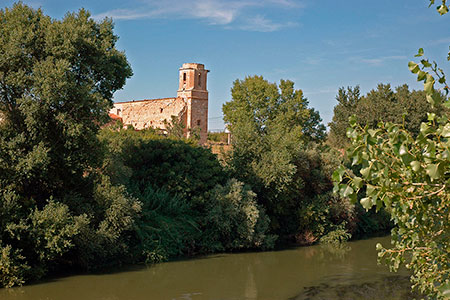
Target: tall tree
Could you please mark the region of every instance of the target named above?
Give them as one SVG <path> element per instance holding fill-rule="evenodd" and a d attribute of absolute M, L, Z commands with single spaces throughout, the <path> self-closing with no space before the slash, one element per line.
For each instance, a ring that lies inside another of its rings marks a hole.
<path fill-rule="evenodd" d="M 233 154 L 228 162 L 236 177 L 243 181 L 251 184 L 258 196 L 258 201 L 265 206 L 272 219 L 272 227 L 282 234 L 293 233 L 300 227 L 299 220 L 293 211 L 297 211 L 312 197 L 324 189 L 321 184 L 325 181 L 320 170 L 320 163 L 307 152 L 308 144 L 324 140 L 325 128 L 317 111 L 308 107 L 308 102 L 301 90 L 294 89 L 294 82 L 287 80 L 281 80 L 280 84 L 271 83 L 260 76 L 254 76 L 240 80 L 236 80 L 232 88 L 232 100 L 223 105 L 224 121 L 228 123 L 233 139 Z"/>
<path fill-rule="evenodd" d="M 40 9 L 36 10 L 19 3 L 11 9 L 0 10 L 0 53 L 0 110 L 3 116 L 0 132 L 0 187 L 5 188 L 12 188 L 27 197 L 40 201 L 47 199 L 50 195 L 59 196 L 69 190 L 84 191 L 81 185 L 85 172 L 91 167 L 95 167 L 98 161 L 98 143 L 96 135 L 100 125 L 106 120 L 108 111 L 112 105 L 112 94 L 123 86 L 126 78 L 131 76 L 132 72 L 124 54 L 114 47 L 118 37 L 113 34 L 113 25 L 110 19 L 97 23 L 89 17 L 89 13 L 83 9 L 76 13 L 68 13 L 63 20 L 54 20 L 44 15 Z"/>
<path fill-rule="evenodd" d="M 343 86 L 338 91 L 338 95 L 335 97 L 338 103 L 334 108 L 334 112 L 332 122 L 329 123 L 330 131 L 328 137 L 331 144 L 337 147 L 343 147 L 348 144 L 348 139 L 346 136 L 346 132 L 348 125 L 348 121 L 349 117 L 353 115 L 356 111 L 358 105 L 361 99 L 360 90 L 359 86 L 353 88 L 348 86 L 346 90 Z"/>
<path fill-rule="evenodd" d="M 107 178 L 93 175 L 100 165 L 102 152 L 97 136 L 99 126 L 107 119 L 114 92 L 122 87 L 132 72 L 124 54 L 115 48 L 118 37 L 114 35 L 112 21 L 107 19 L 98 23 L 93 20 L 88 12 L 82 9 L 77 13 L 69 13 L 61 20 L 56 20 L 19 2 L 12 7 L 0 10 L 0 214 L 0 285 L 8 286 L 23 282 L 26 278 L 42 276 L 59 258 L 77 245 L 78 256 L 71 263 L 85 261 L 87 265 L 103 253 L 123 247 L 118 238 L 123 230 L 130 228 L 133 214 L 139 210 L 139 204 L 125 196 L 122 188 L 111 186 Z"/>

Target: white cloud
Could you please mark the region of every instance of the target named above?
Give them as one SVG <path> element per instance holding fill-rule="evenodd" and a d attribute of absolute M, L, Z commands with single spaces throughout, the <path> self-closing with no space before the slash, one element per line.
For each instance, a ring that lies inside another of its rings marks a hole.
<path fill-rule="evenodd" d="M 301 9 L 303 6 L 301 0 L 244 0 L 240 1 L 234 0 L 165 0 L 161 1 L 155 0 L 142 0 L 140 6 L 133 8 L 119 9 L 115 9 L 94 15 L 93 18 L 99 20 L 109 16 L 115 20 L 128 20 L 165 18 L 188 19 L 197 19 L 206 21 L 210 24 L 219 25 L 227 25 L 227 28 L 235 28 L 252 31 L 271 32 L 287 27 L 296 26 L 297 23 L 288 21 L 283 23 L 276 22 L 268 18 L 258 14 L 252 14 L 248 10 L 275 9 Z"/>
<path fill-rule="evenodd" d="M 447 38 L 443 38 L 439 39 L 429 42 L 429 45 L 432 46 L 444 44 L 450 44 L 450 39 L 448 36 Z"/>
<path fill-rule="evenodd" d="M 355 59 L 360 62 L 365 63 L 376 66 L 378 66 L 389 60 L 404 60 L 408 58 L 405 56 L 382 56 L 384 57 L 368 58 L 361 58 Z"/>
<path fill-rule="evenodd" d="M 270 32 L 276 31 L 281 29 L 282 28 L 298 26 L 298 23 L 293 22 L 277 23 L 274 22 L 260 15 L 256 15 L 256 16 L 248 18 L 247 19 L 245 23 L 243 25 L 239 26 L 240 29 L 249 31 Z"/>

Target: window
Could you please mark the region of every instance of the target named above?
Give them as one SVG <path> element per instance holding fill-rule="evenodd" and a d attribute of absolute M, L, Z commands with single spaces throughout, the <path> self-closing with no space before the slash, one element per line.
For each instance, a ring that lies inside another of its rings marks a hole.
<path fill-rule="evenodd" d="M 160 108 L 160 113 L 163 113 L 163 108 Z"/>
<path fill-rule="evenodd" d="M 201 87 L 201 75 L 199 72 L 198 77 L 198 86 Z"/>
<path fill-rule="evenodd" d="M 200 126 L 201 122 L 200 120 L 197 120 L 197 126 Z"/>
<path fill-rule="evenodd" d="M 121 109 L 117 109 L 117 115 L 120 115 L 121 111 Z"/>
<path fill-rule="evenodd" d="M 186 73 L 183 73 L 183 81 L 186 82 L 186 75 L 187 77 Z"/>

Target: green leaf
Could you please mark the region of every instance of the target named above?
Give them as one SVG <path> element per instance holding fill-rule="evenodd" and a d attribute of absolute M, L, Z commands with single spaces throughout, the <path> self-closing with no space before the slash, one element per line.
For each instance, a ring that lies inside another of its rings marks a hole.
<path fill-rule="evenodd" d="M 418 161 L 412 161 L 410 164 L 412 168 L 413 171 L 415 172 L 419 171 L 421 167 L 421 163 Z"/>
<path fill-rule="evenodd" d="M 448 13 L 449 10 L 447 6 L 443 4 L 439 6 L 438 5 L 437 9 L 440 14 L 440 15 L 444 15 L 444 14 Z"/>
<path fill-rule="evenodd" d="M 353 115 L 349 117 L 349 123 L 353 128 L 357 123 L 357 119 L 355 115 Z"/>
<path fill-rule="evenodd" d="M 435 179 L 439 179 L 441 175 L 440 172 L 439 164 L 429 164 L 426 168 L 426 172 L 429 177 L 433 180 Z"/>
<path fill-rule="evenodd" d="M 353 204 L 356 203 L 357 199 L 357 193 L 353 193 L 347 198 L 349 198 L 351 203 Z"/>
<path fill-rule="evenodd" d="M 427 61 L 429 60 L 422 59 L 421 62 L 425 68 L 426 66 L 427 68 L 433 66 Z"/>
<path fill-rule="evenodd" d="M 371 137 L 375 137 L 380 131 L 379 129 L 373 130 L 375 129 L 368 129 L 368 133 L 369 133 Z"/>
<path fill-rule="evenodd" d="M 355 192 L 354 191 L 349 185 L 347 185 L 343 192 L 343 197 L 348 197 Z"/>
<path fill-rule="evenodd" d="M 428 121 L 433 121 L 435 119 L 436 115 L 435 113 L 427 113 L 427 117 Z"/>
<path fill-rule="evenodd" d="M 425 83 L 424 84 L 424 91 L 428 93 L 426 94 L 432 95 L 433 91 L 433 88 L 435 81 L 432 75 L 428 74 L 427 74 Z"/>
<path fill-rule="evenodd" d="M 369 197 L 365 197 L 360 200 L 361 205 L 367 210 L 369 210 L 372 206 L 373 205 L 371 199 Z"/>
<path fill-rule="evenodd" d="M 335 170 L 332 175 L 332 179 L 333 181 L 338 183 L 342 181 L 342 175 L 337 171 L 339 170 Z"/>
<path fill-rule="evenodd" d="M 408 150 L 407 147 L 403 144 L 402 144 L 399 149 L 399 155 L 402 156 L 406 155 L 408 154 Z"/>
<path fill-rule="evenodd" d="M 356 129 L 352 128 L 348 128 L 346 132 L 346 136 L 351 139 L 353 139 L 357 137 L 357 133 Z"/>
<path fill-rule="evenodd" d="M 424 51 L 423 48 L 419 48 L 418 52 L 419 53 L 414 56 L 416 57 L 420 57 L 424 55 Z"/>
<path fill-rule="evenodd" d="M 372 168 L 368 167 L 366 168 L 364 168 L 360 170 L 361 175 L 365 178 L 368 179 L 370 174 L 370 169 Z"/>
<path fill-rule="evenodd" d="M 441 134 L 442 137 L 449 138 L 450 136 L 450 123 L 447 123 L 443 128 Z"/>
<path fill-rule="evenodd" d="M 427 93 L 426 98 L 427 102 L 428 102 L 432 105 L 434 106 L 435 104 L 435 102 L 432 96 L 433 95 L 428 95 Z"/>
<path fill-rule="evenodd" d="M 417 63 L 410 61 L 408 64 L 408 66 L 409 70 L 413 73 L 418 73 L 420 69 L 419 65 Z"/>
<path fill-rule="evenodd" d="M 376 196 L 377 191 L 375 186 L 371 185 L 368 184 L 367 186 L 367 190 L 366 192 L 367 196 L 372 196 L 370 197 Z"/>
<path fill-rule="evenodd" d="M 340 189 L 339 184 L 335 182 L 333 188 L 333 193 L 336 194 L 338 193 Z"/>
<path fill-rule="evenodd" d="M 426 134 L 429 128 L 429 127 L 426 123 L 422 122 L 420 126 L 420 131 L 421 133 Z"/>
<path fill-rule="evenodd" d="M 362 178 L 356 176 L 356 177 L 353 178 L 353 183 L 354 187 L 358 189 L 362 187 L 363 180 L 362 179 Z"/>
<path fill-rule="evenodd" d="M 419 71 L 417 77 L 417 81 L 423 81 L 426 77 L 427 73 L 423 71 Z"/>

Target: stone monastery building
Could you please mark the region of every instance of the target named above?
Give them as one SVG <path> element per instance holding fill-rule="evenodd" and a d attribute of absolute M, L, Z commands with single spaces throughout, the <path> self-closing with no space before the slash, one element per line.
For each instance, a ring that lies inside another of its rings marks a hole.
<path fill-rule="evenodd" d="M 155 128 L 166 129 L 166 122 L 171 122 L 173 115 L 184 125 L 185 135 L 187 138 L 193 130 L 200 130 L 200 143 L 205 144 L 207 140 L 208 126 L 207 128 L 208 114 L 208 106 L 207 73 L 210 71 L 205 69 L 203 64 L 193 63 L 184 63 L 179 70 L 179 88 L 177 92 L 177 97 L 172 98 L 152 99 L 121 102 L 116 102 L 110 112 L 111 119 L 121 119 L 124 125 L 132 125 L 135 129 L 140 130 L 151 127 Z"/>

